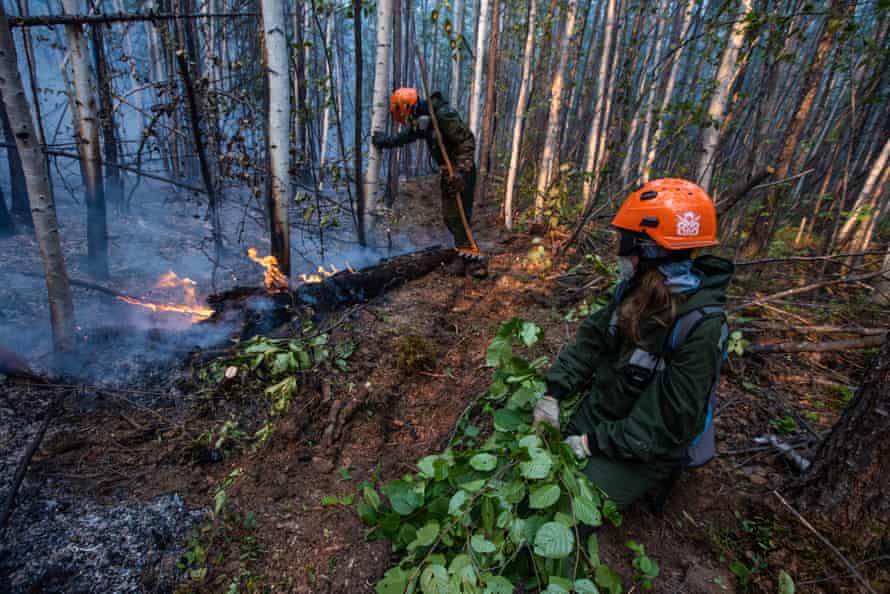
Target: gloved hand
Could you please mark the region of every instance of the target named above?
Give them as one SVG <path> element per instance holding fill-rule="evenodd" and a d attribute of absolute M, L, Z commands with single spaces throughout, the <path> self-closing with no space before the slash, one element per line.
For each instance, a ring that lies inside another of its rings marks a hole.
<path fill-rule="evenodd" d="M 564 441 L 573 451 L 578 459 L 584 459 L 591 456 L 592 453 L 589 446 L 587 433 L 582 435 L 574 435 L 567 437 Z"/>
<path fill-rule="evenodd" d="M 372 144 L 376 147 L 381 148 L 386 148 L 386 136 L 384 132 L 378 131 L 372 132 L 371 140 Z"/>
<path fill-rule="evenodd" d="M 461 194 L 465 187 L 465 183 L 462 174 L 457 171 L 454 171 L 454 175 L 450 177 L 446 174 L 444 178 L 444 183 L 446 190 L 453 194 Z"/>
<path fill-rule="evenodd" d="M 558 400 L 550 396 L 543 396 L 537 403 L 533 412 L 533 420 L 534 424 L 545 422 L 558 430 L 560 428 L 559 413 L 560 409 Z"/>

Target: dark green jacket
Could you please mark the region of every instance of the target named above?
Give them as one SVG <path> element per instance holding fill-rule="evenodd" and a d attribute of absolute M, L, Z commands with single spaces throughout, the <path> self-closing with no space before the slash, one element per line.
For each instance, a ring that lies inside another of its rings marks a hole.
<path fill-rule="evenodd" d="M 430 120 L 425 126 L 419 125 L 419 119 L 425 117 L 429 121 L 429 108 L 434 109 L 445 147 L 454 168 L 462 174 L 471 171 L 475 163 L 475 137 L 454 108 L 447 102 L 439 92 L 434 92 L 428 102 L 420 101 L 415 108 L 415 119 L 398 134 L 384 139 L 379 145 L 385 148 L 400 147 L 418 140 L 425 139 L 431 154 L 441 168 L 445 165 L 436 137 L 434 126 Z"/>
<path fill-rule="evenodd" d="M 645 386 L 636 386 L 627 378 L 627 367 L 632 353 L 638 347 L 651 353 L 662 353 L 669 329 L 652 317 L 641 322 L 641 344 L 636 344 L 613 326 L 614 302 L 583 321 L 577 333 L 575 342 L 564 348 L 547 374 L 548 392 L 556 398 L 563 398 L 587 388 L 587 395 L 579 404 L 569 425 L 566 435 L 587 433 L 591 450 L 609 458 L 645 461 L 659 460 L 680 461 L 685 458 L 687 448 L 704 427 L 710 390 L 722 358 L 720 341 L 722 318 L 708 318 L 701 322 L 672 354 L 665 368 L 657 372 Z M 677 316 L 706 305 L 725 304 L 727 286 L 735 269 L 731 262 L 711 255 L 695 259 L 693 269 L 702 280 L 700 287 L 687 295 L 687 300 L 679 306 Z"/>

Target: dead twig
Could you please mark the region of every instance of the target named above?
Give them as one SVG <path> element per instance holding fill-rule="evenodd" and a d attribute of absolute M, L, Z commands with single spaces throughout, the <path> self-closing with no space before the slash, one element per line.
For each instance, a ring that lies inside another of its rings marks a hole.
<path fill-rule="evenodd" d="M 730 311 L 737 311 L 745 308 L 790 296 L 809 292 L 831 286 L 856 283 L 887 274 L 887 270 L 883 269 L 879 271 L 853 277 L 847 277 L 824 281 L 790 289 L 755 299 L 741 304 L 730 309 Z"/>
<path fill-rule="evenodd" d="M 771 353 L 782 352 L 786 353 L 805 352 L 829 352 L 844 351 L 854 349 L 861 349 L 879 346 L 884 342 L 887 330 L 879 334 L 869 335 L 855 339 L 821 342 L 805 342 L 758 345 L 751 345 L 745 348 L 745 353 Z"/>
<path fill-rule="evenodd" d="M 872 255 L 886 255 L 887 249 L 882 250 L 866 251 L 860 252 L 836 254 L 821 256 L 797 256 L 778 258 L 772 258 L 744 261 L 738 261 L 734 262 L 736 267 L 754 266 L 766 264 L 796 262 L 808 262 L 832 260 L 841 258 L 858 257 Z"/>
<path fill-rule="evenodd" d="M 845 566 L 849 571 L 860 583 L 864 587 L 866 591 L 872 594 L 877 594 L 871 586 L 869 582 L 863 577 L 852 563 L 825 537 L 815 528 L 775 490 L 771 492 L 781 503 L 786 508 L 794 515 L 796 519 L 816 536 Z"/>

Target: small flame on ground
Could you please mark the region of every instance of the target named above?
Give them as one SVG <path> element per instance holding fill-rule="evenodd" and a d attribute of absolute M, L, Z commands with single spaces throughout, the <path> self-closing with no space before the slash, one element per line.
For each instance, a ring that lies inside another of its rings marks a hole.
<path fill-rule="evenodd" d="M 248 258 L 264 267 L 264 283 L 267 289 L 286 289 L 289 285 L 287 277 L 280 271 L 276 257 L 272 256 L 258 257 L 256 249 L 252 247 L 247 250 Z"/>
<path fill-rule="evenodd" d="M 319 283 L 323 281 L 323 278 L 332 276 L 340 271 L 331 263 L 329 272 L 322 265 L 317 268 L 318 274 L 300 274 L 299 276 L 304 283 Z M 352 271 L 351 267 L 349 271 Z"/>
<path fill-rule="evenodd" d="M 152 289 L 167 289 L 178 288 L 182 290 L 184 303 L 160 303 L 141 300 L 133 297 L 123 296 L 117 296 L 118 300 L 131 304 L 136 305 L 155 311 L 189 314 L 193 323 L 211 317 L 215 312 L 212 308 L 203 307 L 198 301 L 196 293 L 196 282 L 188 278 L 180 278 L 174 271 L 169 271 L 158 280 Z"/>

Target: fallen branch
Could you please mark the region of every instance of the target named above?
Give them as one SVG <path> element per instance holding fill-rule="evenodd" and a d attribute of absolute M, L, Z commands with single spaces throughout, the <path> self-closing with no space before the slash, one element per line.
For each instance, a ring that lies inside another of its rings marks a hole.
<path fill-rule="evenodd" d="M 784 506 L 795 516 L 797 520 L 815 535 L 845 566 L 854 577 L 859 581 L 866 591 L 872 594 L 877 594 L 871 586 L 869 582 L 859 573 L 854 565 L 825 537 L 820 533 L 795 509 L 776 491 L 773 489 L 773 493 Z"/>
<path fill-rule="evenodd" d="M 795 256 L 779 258 L 770 258 L 746 261 L 738 261 L 734 262 L 736 267 L 752 266 L 765 264 L 795 262 L 803 262 L 822 261 L 842 258 L 868 256 L 869 255 L 886 255 L 887 249 L 868 251 L 861 252 L 836 254 L 820 256 Z"/>
<path fill-rule="evenodd" d="M 809 292 L 830 286 L 857 283 L 890 273 L 890 270 L 883 270 L 867 274 L 824 281 L 790 289 L 770 295 L 752 300 L 731 308 L 730 311 L 737 311 L 744 308 L 765 303 L 770 301 L 774 301 L 792 295 L 800 294 Z"/>
<path fill-rule="evenodd" d="M 762 345 L 750 345 L 745 348 L 745 353 L 771 353 L 782 352 L 786 353 L 803 352 L 828 352 L 867 348 L 879 346 L 884 342 L 887 331 L 885 329 L 884 334 L 868 336 L 856 339 L 843 340 L 824 342 L 811 342 L 785 343 Z"/>
<path fill-rule="evenodd" d="M 759 184 L 768 177 L 773 174 L 775 170 L 772 166 L 768 166 L 749 179 L 741 181 L 728 190 L 725 198 L 716 204 L 718 215 L 722 215 L 729 210 Z"/>
<path fill-rule="evenodd" d="M 69 284 L 75 286 L 92 290 L 117 298 L 138 299 L 134 297 L 92 282 L 69 278 Z M 42 279 L 45 277 L 41 274 L 26 272 L 20 272 L 19 274 L 29 277 Z"/>
<path fill-rule="evenodd" d="M 808 334 L 856 334 L 866 336 L 883 336 L 887 334 L 888 328 L 872 328 L 850 327 L 819 325 L 788 325 L 773 323 L 755 323 L 749 328 L 746 327 L 746 331 L 791 331 Z"/>
<path fill-rule="evenodd" d="M 29 444 L 20 460 L 9 491 L 0 514 L 0 531 L 4 530 L 11 514 L 15 498 L 32 459 L 41 442 L 61 400 L 63 394 L 57 394 L 50 402 L 47 408 L 44 420 L 36 434 Z"/>

